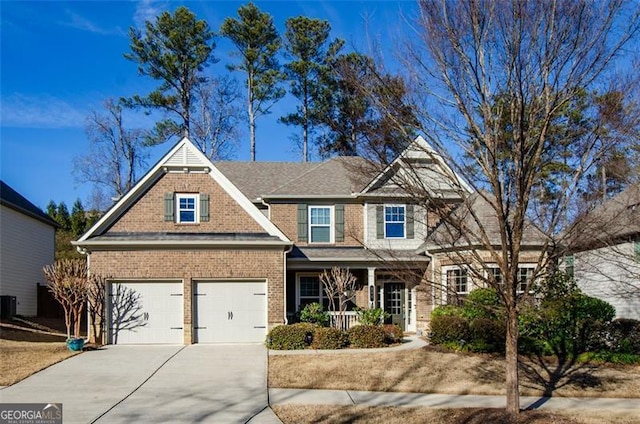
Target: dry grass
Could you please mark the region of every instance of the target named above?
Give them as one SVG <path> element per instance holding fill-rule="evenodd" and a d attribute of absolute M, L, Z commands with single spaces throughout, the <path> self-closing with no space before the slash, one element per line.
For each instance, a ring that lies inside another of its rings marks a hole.
<path fill-rule="evenodd" d="M 407 351 L 361 354 L 322 354 L 269 356 L 269 387 L 385 391 L 428 393 L 493 395 L 504 395 L 504 382 L 505 374 L 504 359 L 496 356 L 441 352 L 428 348 Z M 630 366 L 618 367 L 604 366 L 599 368 L 590 367 L 577 374 L 574 379 L 561 381 L 562 387 L 553 392 L 555 396 L 630 397 L 640 397 L 640 366 Z M 521 375 L 521 394 L 531 396 L 542 396 L 543 387 Z"/>
<path fill-rule="evenodd" d="M 63 360 L 75 354 L 67 349 L 65 341 L 66 336 L 41 333 L 37 331 L 26 331 L 2 326 L 0 330 L 0 386 L 5 386 L 13 384 L 47 367 Z"/>
<path fill-rule="evenodd" d="M 373 407 L 361 405 L 348 406 L 292 405 L 273 406 L 274 411 L 285 424 L 328 423 L 396 424 L 420 424 L 425 423 L 456 424 L 460 423 L 471 424 L 482 424 L 486 423 L 499 424 L 572 424 L 580 423 L 589 424 L 601 424 L 613 422 L 631 424 L 632 421 L 619 421 L 617 415 L 609 415 L 608 421 L 582 421 L 581 419 L 556 412 L 542 411 L 525 411 L 520 414 L 517 420 L 511 421 L 503 409 L 444 409 L 420 407 Z"/>

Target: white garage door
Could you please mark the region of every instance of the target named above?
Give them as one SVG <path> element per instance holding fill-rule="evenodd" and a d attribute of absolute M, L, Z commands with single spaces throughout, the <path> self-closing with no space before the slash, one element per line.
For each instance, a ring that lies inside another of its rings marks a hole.
<path fill-rule="evenodd" d="M 115 344 L 145 344 L 158 343 L 183 344 L 183 284 L 179 282 L 136 281 L 112 283 L 110 289 L 110 343 Z"/>
<path fill-rule="evenodd" d="M 194 286 L 194 317 L 195 339 L 197 343 L 247 343 L 264 342 L 267 328 L 267 317 L 266 282 L 196 282 Z"/>

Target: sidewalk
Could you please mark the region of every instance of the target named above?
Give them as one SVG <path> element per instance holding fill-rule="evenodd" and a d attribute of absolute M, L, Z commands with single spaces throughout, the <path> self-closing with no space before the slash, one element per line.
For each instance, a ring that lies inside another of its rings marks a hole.
<path fill-rule="evenodd" d="M 380 406 L 399 406 L 445 408 L 503 408 L 507 405 L 505 396 L 454 395 L 442 394 L 430 394 L 387 392 L 348 391 L 342 390 L 315 390 L 270 388 L 269 393 L 269 402 L 271 406 L 288 404 L 301 405 L 357 405 Z M 567 398 L 559 397 L 545 398 L 521 396 L 521 409 L 566 409 L 599 410 L 637 410 L 640 415 L 640 399 L 622 398 Z"/>

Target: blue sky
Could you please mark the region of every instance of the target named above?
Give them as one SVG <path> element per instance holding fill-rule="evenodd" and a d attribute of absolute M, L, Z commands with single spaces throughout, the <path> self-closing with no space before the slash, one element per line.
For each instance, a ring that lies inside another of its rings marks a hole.
<path fill-rule="evenodd" d="M 152 19 L 162 11 L 186 5 L 201 19 L 206 19 L 215 32 L 226 17 L 235 16 L 237 9 L 245 2 L 226 1 L 204 2 L 161 2 L 145 0 L 140 2 L 120 1 L 98 2 L 66 2 L 0 1 L 1 70 L 0 75 L 0 175 L 3 180 L 38 206 L 44 208 L 49 200 L 65 201 L 69 207 L 77 197 L 86 202 L 91 190 L 91 185 L 76 182 L 72 173 L 73 157 L 88 152 L 88 141 L 85 134 L 86 117 L 91 110 L 100 110 L 105 99 L 148 93 L 155 85 L 155 81 L 137 75 L 136 65 L 122 57 L 129 49 L 128 28 L 142 27 L 145 20 Z M 367 52 L 372 39 L 384 50 L 384 59 L 392 66 L 395 40 L 402 31 L 404 19 L 414 13 L 415 3 L 406 1 L 256 1 L 257 6 L 273 15 L 276 24 L 281 32 L 286 18 L 301 15 L 329 20 L 333 29 L 331 36 L 345 38 L 348 48 Z M 276 123 L 277 118 L 289 112 L 294 106 L 291 99 L 284 98 L 273 110 L 272 115 L 260 119 L 257 124 L 257 161 L 298 161 L 301 154 L 290 139 L 296 129 Z M 215 55 L 221 60 L 209 68 L 210 73 L 226 73 L 225 65 L 234 60 L 228 56 L 232 47 L 227 40 L 219 38 Z M 249 160 L 248 136 L 245 129 L 234 159 Z M 132 128 L 150 124 L 149 118 L 139 114 L 129 117 L 125 125 Z M 149 166 L 153 164 L 171 145 L 166 144 L 152 150 Z"/>

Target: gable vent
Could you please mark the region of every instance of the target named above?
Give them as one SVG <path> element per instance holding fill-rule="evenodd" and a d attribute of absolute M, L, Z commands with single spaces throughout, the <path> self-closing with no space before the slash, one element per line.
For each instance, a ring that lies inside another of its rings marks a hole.
<path fill-rule="evenodd" d="M 199 156 L 196 151 L 186 145 L 184 145 L 171 156 L 165 163 L 165 165 L 170 166 L 208 166 Z"/>

